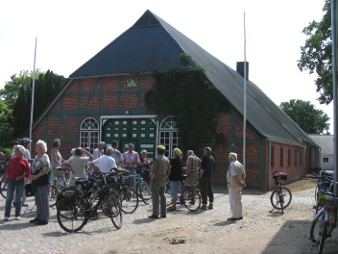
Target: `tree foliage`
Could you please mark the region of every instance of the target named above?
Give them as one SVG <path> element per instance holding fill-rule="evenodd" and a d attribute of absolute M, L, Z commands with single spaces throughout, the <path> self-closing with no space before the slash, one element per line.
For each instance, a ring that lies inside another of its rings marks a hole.
<path fill-rule="evenodd" d="M 38 77 L 35 82 L 34 108 L 33 119 L 35 119 L 39 115 L 58 92 L 62 86 L 65 80 L 64 77 L 53 73 L 53 72 L 49 70 L 45 73 L 40 73 Z M 28 130 L 30 121 L 31 102 L 32 92 L 32 83 L 30 83 L 29 86 L 21 86 L 19 89 L 16 101 L 15 102 L 12 114 L 12 125 L 14 129 L 14 135 L 15 137 L 24 135 L 27 130 Z"/>
<path fill-rule="evenodd" d="M 4 101 L 0 100 L 0 147 L 4 147 L 8 145 L 7 144 L 11 143 L 12 139 L 13 130 L 10 123 L 11 110 L 7 107 Z"/>
<path fill-rule="evenodd" d="M 316 90 L 320 95 L 318 99 L 321 104 L 328 104 L 333 100 L 332 59 L 332 50 L 331 27 L 331 5 L 329 0 L 326 0 L 323 8 L 324 14 L 323 19 L 319 22 L 314 21 L 310 22 L 308 26 L 303 29 L 303 33 L 308 37 L 306 40 L 305 45 L 301 47 L 301 57 L 298 61 L 298 66 L 301 71 L 305 70 L 309 70 L 310 74 L 316 72 L 318 77 L 315 81 L 317 88 Z"/>
<path fill-rule="evenodd" d="M 5 83 L 4 88 L 0 90 L 0 99 L 4 101 L 7 107 L 11 110 L 15 109 L 14 108 L 15 103 L 18 98 L 18 94 L 22 86 L 28 86 L 31 84 L 32 80 L 32 72 L 30 73 L 26 70 L 22 70 L 24 71 L 20 71 L 19 75 L 15 74 L 11 76 L 11 80 Z M 40 74 L 44 74 L 39 70 L 38 69 L 35 73 L 35 78 L 37 79 Z"/>
<path fill-rule="evenodd" d="M 320 134 L 324 133 L 324 131 L 328 132 L 329 126 L 329 122 L 328 124 L 329 119 L 328 115 L 321 110 L 316 109 L 314 105 L 310 101 L 306 101 L 293 99 L 288 102 L 282 102 L 279 107 L 302 129 L 305 133 L 312 134 Z"/>
<path fill-rule="evenodd" d="M 228 109 L 228 105 L 221 94 L 206 78 L 202 70 L 186 70 L 184 71 L 173 71 L 165 73 L 154 73 L 155 82 L 152 88 L 145 95 L 145 103 L 147 108 L 161 117 L 165 117 L 169 115 L 174 115 L 180 132 L 180 136 L 182 143 L 182 149 L 192 149 L 196 151 L 201 150 L 201 145 L 206 144 L 212 145 L 217 144 L 217 138 L 219 138 L 216 133 L 217 119 L 220 112 L 224 112 Z"/>

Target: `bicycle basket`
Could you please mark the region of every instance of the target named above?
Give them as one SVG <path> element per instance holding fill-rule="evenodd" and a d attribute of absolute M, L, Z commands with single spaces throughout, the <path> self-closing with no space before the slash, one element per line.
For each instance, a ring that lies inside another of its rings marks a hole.
<path fill-rule="evenodd" d="M 335 194 L 329 193 L 319 193 L 318 196 L 318 204 L 321 206 L 331 206 L 337 208 L 338 208 L 338 198 L 333 195 Z"/>
<path fill-rule="evenodd" d="M 57 197 L 56 206 L 58 210 L 62 211 L 71 210 L 75 207 L 74 206 L 77 202 L 78 194 L 77 196 L 77 191 L 74 189 L 64 189 Z"/>
<path fill-rule="evenodd" d="M 287 173 L 285 172 L 277 172 L 277 171 L 273 173 L 273 178 L 275 179 L 280 178 L 280 179 L 285 181 L 286 179 L 287 181 Z"/>

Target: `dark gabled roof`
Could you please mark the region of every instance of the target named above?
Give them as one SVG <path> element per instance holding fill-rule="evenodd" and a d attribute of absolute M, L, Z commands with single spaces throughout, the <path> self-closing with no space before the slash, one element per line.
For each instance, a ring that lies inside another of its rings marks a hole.
<path fill-rule="evenodd" d="M 103 49 L 91 59 L 70 75 L 70 78 L 95 77 L 134 73 L 145 73 L 157 71 L 163 71 L 175 69 L 183 69 L 187 68 L 186 64 L 182 62 L 180 57 L 184 53 L 188 54 L 196 65 L 201 66 L 206 72 L 206 76 L 233 106 L 239 112 L 244 115 L 243 94 L 244 81 L 242 76 L 232 69 L 210 54 L 190 39 L 160 18 L 147 10 L 135 24 Z M 314 141 L 309 137 L 274 103 L 252 82 L 248 80 L 247 85 L 247 120 L 260 134 L 273 141 L 290 144 L 299 145 L 305 145 L 305 143 L 316 145 Z"/>
<path fill-rule="evenodd" d="M 186 65 L 180 61 L 180 55 L 185 52 L 181 48 L 163 27 L 159 21 L 150 11 L 146 11 L 144 15 L 129 29 L 109 44 L 97 54 L 73 73 L 69 77 L 73 78 L 95 76 L 102 76 L 118 74 L 137 73 L 143 73 L 152 72 L 155 70 L 159 70 L 163 71 L 180 68 L 186 68 Z"/>

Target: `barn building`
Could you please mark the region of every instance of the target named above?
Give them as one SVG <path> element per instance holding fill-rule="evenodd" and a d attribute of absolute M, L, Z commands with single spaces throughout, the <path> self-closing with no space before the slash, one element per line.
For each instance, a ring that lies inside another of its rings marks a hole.
<path fill-rule="evenodd" d="M 224 146 L 213 147 L 217 164 L 215 180 L 224 184 L 224 177 L 228 162 L 227 156 L 230 151 L 237 152 L 242 162 L 243 126 L 243 84 L 242 65 L 238 64 L 239 69 L 234 71 L 152 12 L 148 10 L 132 26 L 71 74 L 60 92 L 35 122 L 33 128 L 33 140 L 44 139 L 50 146 L 53 139 L 57 137 L 62 141 L 61 152 L 66 159 L 71 148 L 79 146 L 94 148 L 101 139 L 109 146 L 114 139 L 118 141 L 121 150 L 127 143 L 134 142 L 136 152 L 146 148 L 151 158 L 155 156 L 155 148 L 157 144 L 165 144 L 168 155 L 174 147 L 180 147 L 180 131 L 173 115 L 160 117 L 146 109 L 143 96 L 154 84 L 153 73 L 188 68 L 180 59 L 181 54 L 187 54 L 198 65 L 203 67 L 207 79 L 222 93 L 225 101 L 231 105 L 230 110 L 218 116 L 217 132 L 223 133 L 226 141 Z M 252 187 L 267 190 L 273 184 L 271 175 L 274 170 L 287 171 L 290 181 L 298 180 L 310 170 L 319 166 L 319 146 L 285 114 L 252 82 L 247 80 L 247 113 L 246 158 L 247 184 Z"/>

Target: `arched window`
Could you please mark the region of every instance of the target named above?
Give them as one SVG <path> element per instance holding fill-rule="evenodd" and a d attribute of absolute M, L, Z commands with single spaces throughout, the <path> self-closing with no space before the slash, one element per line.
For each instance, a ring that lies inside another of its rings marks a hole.
<path fill-rule="evenodd" d="M 177 147 L 179 147 L 180 141 L 179 128 L 178 130 L 176 122 L 174 116 L 169 116 L 162 120 L 160 124 L 159 133 L 159 138 L 160 144 L 165 145 L 166 149 L 166 153 L 164 154 L 170 158 L 172 158 L 172 150 Z"/>
<path fill-rule="evenodd" d="M 95 118 L 91 117 L 86 117 L 82 122 L 80 128 L 80 146 L 86 148 L 84 147 L 88 147 L 93 151 L 97 145 L 99 141 L 99 124 L 97 120 Z"/>
<path fill-rule="evenodd" d="M 124 86 L 125 88 L 136 87 L 137 86 L 136 82 L 132 79 L 129 79 L 124 82 Z"/>

